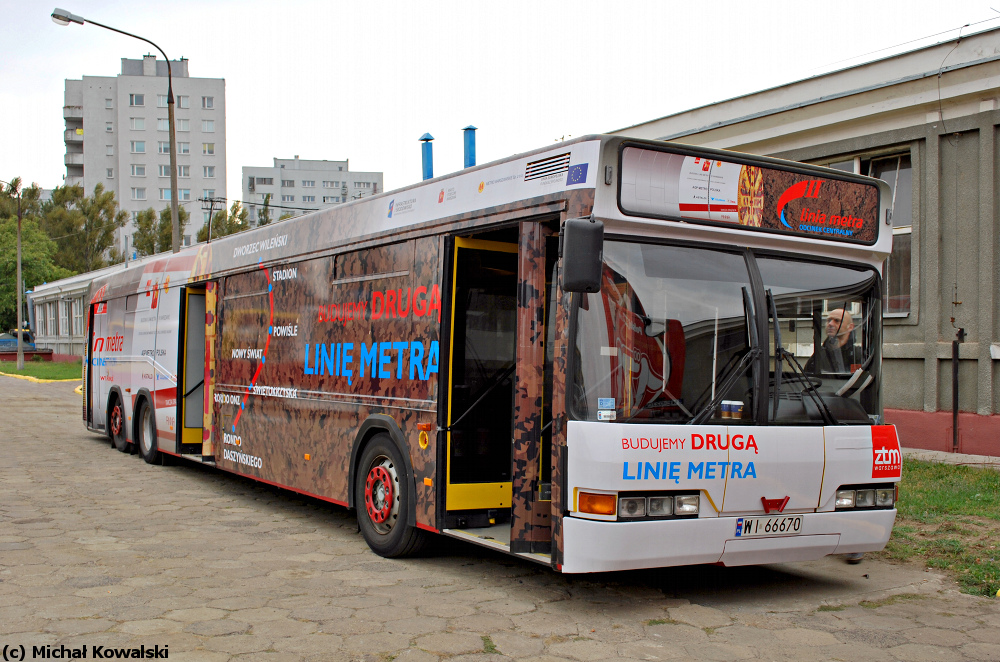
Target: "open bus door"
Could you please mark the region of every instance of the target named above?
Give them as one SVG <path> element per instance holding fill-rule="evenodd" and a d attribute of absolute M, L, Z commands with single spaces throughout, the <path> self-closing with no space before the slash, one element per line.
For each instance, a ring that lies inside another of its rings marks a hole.
<path fill-rule="evenodd" d="M 179 377 L 178 418 L 180 425 L 179 452 L 185 455 L 202 455 L 205 406 L 206 360 L 206 287 L 202 285 L 185 287 L 183 294 L 181 346 L 179 365 L 181 369 Z"/>
<path fill-rule="evenodd" d="M 551 418 L 551 361 L 546 356 L 545 340 L 552 282 L 548 279 L 555 261 L 555 240 L 539 221 L 521 223 L 518 243 L 456 238 L 453 250 L 447 412 L 445 522 L 450 534 L 547 562 L 551 544 L 550 513 L 550 434 L 542 420 Z"/>

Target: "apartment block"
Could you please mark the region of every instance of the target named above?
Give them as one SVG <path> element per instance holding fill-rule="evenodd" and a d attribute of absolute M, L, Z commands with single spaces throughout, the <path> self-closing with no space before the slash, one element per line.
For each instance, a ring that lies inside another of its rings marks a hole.
<path fill-rule="evenodd" d="M 377 194 L 383 191 L 383 172 L 353 172 L 349 170 L 349 161 L 305 160 L 296 155 L 293 159 L 274 158 L 274 165 L 270 167 L 243 167 L 243 199 L 249 209 L 249 217 L 252 225 L 257 225 L 266 200 L 271 220 L 276 220 L 285 214 L 295 216 Z"/>
<path fill-rule="evenodd" d="M 83 76 L 80 80 L 66 79 L 64 104 L 66 185 L 81 184 L 89 196 L 99 182 L 114 192 L 121 208 L 133 217 L 119 238 L 120 246 L 131 245 L 135 215 L 150 207 L 159 212 L 170 205 L 169 133 L 167 100 L 168 84 L 168 62 L 147 54 L 141 59 L 121 59 L 121 73 L 116 76 Z M 220 78 L 192 78 L 189 74 L 189 60 L 183 59 L 171 61 L 174 98 L 178 180 L 178 202 L 190 213 L 190 221 L 182 236 L 183 244 L 190 244 L 208 217 L 198 198 L 226 196 L 226 157 L 225 80 Z"/>

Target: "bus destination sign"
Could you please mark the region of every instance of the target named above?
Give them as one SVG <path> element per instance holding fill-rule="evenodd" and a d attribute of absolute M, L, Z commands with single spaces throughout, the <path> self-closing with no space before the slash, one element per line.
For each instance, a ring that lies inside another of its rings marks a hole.
<path fill-rule="evenodd" d="M 741 164 L 666 151 L 627 146 L 622 150 L 620 201 L 622 211 L 627 214 L 700 222 L 736 224 L 767 231 L 868 244 L 875 243 L 878 231 L 879 193 L 878 186 L 758 165 Z"/>

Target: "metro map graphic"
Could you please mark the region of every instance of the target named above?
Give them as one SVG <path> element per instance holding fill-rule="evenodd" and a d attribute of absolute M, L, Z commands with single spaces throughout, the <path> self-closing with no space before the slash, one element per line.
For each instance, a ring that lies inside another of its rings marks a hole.
<path fill-rule="evenodd" d="M 245 408 L 246 404 L 259 377 L 266 360 L 267 353 L 274 328 L 273 323 L 273 314 L 274 310 L 273 299 L 273 284 L 268 270 L 263 266 L 261 257 L 258 262 L 259 268 L 263 270 L 265 276 L 268 282 L 269 312 L 268 332 L 267 337 L 260 361 L 246 392 L 243 397 L 239 410 L 233 422 L 231 432 L 235 434 L 236 426 Z"/>

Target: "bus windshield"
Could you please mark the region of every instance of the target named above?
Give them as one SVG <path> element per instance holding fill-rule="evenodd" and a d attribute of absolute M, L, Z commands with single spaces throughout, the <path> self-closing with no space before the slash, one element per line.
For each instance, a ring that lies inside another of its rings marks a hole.
<path fill-rule="evenodd" d="M 575 346 L 569 402 L 571 416 L 577 420 L 678 423 L 752 424 L 758 398 L 767 399 L 769 422 L 800 425 L 867 424 L 878 413 L 879 315 L 877 276 L 871 269 L 811 263 L 716 249 L 657 245 L 608 240 L 604 246 L 604 266 L 600 293 L 580 294 L 571 343 Z M 766 295 L 756 308 L 751 282 L 751 268 L 760 270 Z M 758 337 L 758 320 L 767 319 L 769 334 Z M 767 355 L 768 378 L 757 378 L 764 363 L 761 355 Z"/>

